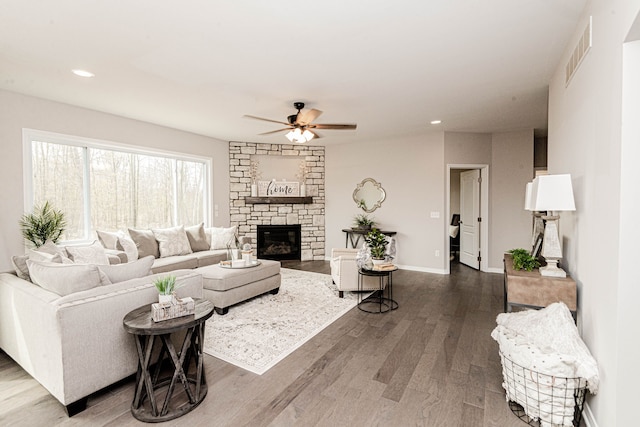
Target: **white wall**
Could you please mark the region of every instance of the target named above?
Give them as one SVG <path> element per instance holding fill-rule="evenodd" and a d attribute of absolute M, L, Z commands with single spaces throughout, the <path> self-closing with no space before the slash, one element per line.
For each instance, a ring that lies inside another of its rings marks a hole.
<path fill-rule="evenodd" d="M 353 216 L 362 212 L 351 198 L 356 185 L 366 178 L 373 178 L 380 183 L 386 192 L 386 199 L 380 208 L 371 214 L 378 223 L 381 229 L 397 231 L 397 261 L 399 265 L 425 271 L 443 272 L 445 255 L 444 250 L 446 214 L 444 191 L 445 183 L 443 142 L 443 132 L 438 132 L 419 137 L 398 139 L 393 141 L 376 141 L 360 144 L 326 145 L 326 252 L 329 257 L 332 248 L 345 248 L 345 236 L 341 229 L 351 227 Z M 429 218 L 431 211 L 440 213 L 440 219 Z M 435 250 L 440 250 L 440 257 L 435 256 Z"/>
<path fill-rule="evenodd" d="M 637 139 L 625 143 L 625 152 L 622 158 L 622 83 L 623 43 L 640 9 L 640 0 L 593 0 L 588 6 L 550 83 L 549 110 L 549 173 L 572 173 L 576 206 L 575 213 L 561 213 L 560 228 L 563 236 L 564 264 L 579 285 L 579 323 L 583 338 L 599 364 L 601 385 L 599 394 L 589 398 L 587 414 L 599 427 L 637 425 L 635 402 L 639 383 L 637 329 L 640 319 L 637 308 L 638 286 L 636 259 L 637 238 L 629 240 L 628 233 L 634 233 L 633 227 L 621 229 L 621 220 L 637 222 L 637 208 L 633 210 L 635 221 L 631 221 L 620 208 L 628 208 L 627 200 L 638 201 L 638 167 L 640 156 L 637 150 Z M 567 88 L 564 81 L 565 65 L 591 14 L 593 18 L 593 45 Z M 639 110 L 628 116 L 636 123 Z M 625 168 L 621 175 L 621 160 Z M 621 254 L 621 248 L 631 252 Z M 621 187 L 625 190 L 623 203 Z"/>
<path fill-rule="evenodd" d="M 219 216 L 212 219 L 215 225 L 227 225 L 229 220 L 228 197 L 229 182 L 228 143 L 221 141 L 164 127 L 85 109 L 0 90 L 0 181 L 2 185 L 0 189 L 0 271 L 12 270 L 10 259 L 12 255 L 24 253 L 24 246 L 18 224 L 19 219 L 24 213 L 22 135 L 22 128 L 29 128 L 96 139 L 148 147 L 209 157 L 213 158 L 213 204 L 217 204 Z"/>

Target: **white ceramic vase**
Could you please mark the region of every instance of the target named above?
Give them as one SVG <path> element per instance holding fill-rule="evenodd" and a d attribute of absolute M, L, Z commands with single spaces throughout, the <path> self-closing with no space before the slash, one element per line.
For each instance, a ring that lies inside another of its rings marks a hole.
<path fill-rule="evenodd" d="M 255 184 L 251 184 L 251 197 L 257 197 L 257 185 Z"/>
<path fill-rule="evenodd" d="M 172 303 L 173 299 L 173 295 L 171 294 L 166 295 L 162 294 L 159 294 L 159 303 Z"/>

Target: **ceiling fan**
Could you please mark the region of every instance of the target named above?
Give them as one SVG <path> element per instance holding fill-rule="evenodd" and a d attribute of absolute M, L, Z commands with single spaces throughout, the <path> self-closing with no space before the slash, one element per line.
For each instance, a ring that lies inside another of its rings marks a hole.
<path fill-rule="evenodd" d="M 321 115 L 322 111 L 315 109 L 310 109 L 306 111 L 301 111 L 305 105 L 303 102 L 294 102 L 293 106 L 298 110 L 296 114 L 289 115 L 286 122 L 258 117 L 250 115 L 246 115 L 243 117 L 282 124 L 288 127 L 258 134 L 265 135 L 285 131 L 289 131 L 285 136 L 292 142 L 303 143 L 309 141 L 314 138 L 322 138 L 319 134 L 313 130 L 318 129 L 326 129 L 349 130 L 356 129 L 357 124 L 315 124 L 311 122 Z"/>

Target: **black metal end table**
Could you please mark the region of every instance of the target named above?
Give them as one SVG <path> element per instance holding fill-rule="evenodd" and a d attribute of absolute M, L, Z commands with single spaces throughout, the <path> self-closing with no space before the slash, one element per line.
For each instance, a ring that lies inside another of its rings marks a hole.
<path fill-rule="evenodd" d="M 131 412 L 136 419 L 147 422 L 161 422 L 171 420 L 190 412 L 204 400 L 208 390 L 206 382 L 203 360 L 203 346 L 205 331 L 205 321 L 213 315 L 214 306 L 210 301 L 203 299 L 195 299 L 195 314 L 157 322 L 153 322 L 150 303 L 128 313 L 123 320 L 124 329 L 135 336 L 139 362 L 134 397 L 131 407 Z M 173 364 L 174 372 L 170 377 L 160 378 L 163 362 L 166 355 Z M 177 352 L 170 334 L 183 331 L 185 335 L 179 352 Z M 182 386 L 185 396 L 173 396 L 178 381 Z M 161 391 L 166 388 L 166 393 L 161 406 L 157 400 L 162 395 Z M 153 350 L 159 340 L 161 346 L 158 352 Z M 157 353 L 157 359 L 152 362 L 152 356 Z"/>
<path fill-rule="evenodd" d="M 359 268 L 358 273 L 358 308 L 362 311 L 378 314 L 398 309 L 398 303 L 393 299 L 392 280 L 393 272 L 399 270 L 395 265 L 394 268 L 385 270 L 375 270 L 363 268 Z M 362 293 L 364 290 L 363 281 L 366 276 L 379 277 L 379 289 L 366 298 L 362 298 Z M 384 296 L 384 281 L 387 277 L 387 297 Z"/>

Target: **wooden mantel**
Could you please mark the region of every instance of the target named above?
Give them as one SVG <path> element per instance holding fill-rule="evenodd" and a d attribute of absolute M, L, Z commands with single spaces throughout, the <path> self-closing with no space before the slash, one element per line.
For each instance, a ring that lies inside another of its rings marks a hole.
<path fill-rule="evenodd" d="M 305 197 L 245 197 L 245 203 L 250 204 L 309 204 L 313 203 L 313 196 L 307 196 Z"/>

